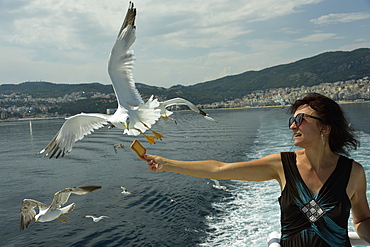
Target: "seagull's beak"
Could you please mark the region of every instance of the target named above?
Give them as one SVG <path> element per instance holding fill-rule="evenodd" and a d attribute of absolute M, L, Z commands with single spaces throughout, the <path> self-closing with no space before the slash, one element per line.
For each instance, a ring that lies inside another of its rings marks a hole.
<path fill-rule="evenodd" d="M 129 124 L 125 123 L 125 126 L 128 131 L 129 129 Z"/>

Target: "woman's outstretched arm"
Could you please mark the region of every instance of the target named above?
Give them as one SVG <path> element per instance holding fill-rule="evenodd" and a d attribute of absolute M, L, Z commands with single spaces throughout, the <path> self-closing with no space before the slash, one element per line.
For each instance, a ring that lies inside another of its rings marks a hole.
<path fill-rule="evenodd" d="M 243 162 L 227 163 L 214 160 L 194 161 L 182 161 L 169 159 L 159 156 L 146 154 L 143 159 L 144 160 L 148 161 L 149 169 L 154 172 L 160 172 L 165 171 L 183 174 L 198 177 L 214 179 L 220 180 L 225 179 L 252 181 L 262 181 L 276 179 L 281 182 L 283 171 L 280 154 L 276 153 L 277 154 L 272 154 L 256 160 Z"/>

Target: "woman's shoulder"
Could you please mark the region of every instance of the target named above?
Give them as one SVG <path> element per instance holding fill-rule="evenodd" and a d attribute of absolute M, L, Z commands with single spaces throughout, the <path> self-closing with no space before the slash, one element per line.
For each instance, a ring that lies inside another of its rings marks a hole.
<path fill-rule="evenodd" d="M 303 148 L 302 150 L 290 151 L 284 151 L 277 153 L 270 154 L 264 157 L 266 157 L 267 158 L 279 160 L 280 159 L 281 161 L 281 156 L 284 155 L 291 155 L 296 156 L 304 154 Z"/>
<path fill-rule="evenodd" d="M 296 150 L 298 151 L 293 151 L 276 153 L 270 154 L 262 158 L 265 159 L 267 162 L 268 160 L 270 164 L 274 164 L 281 165 L 283 159 L 291 159 L 300 156 L 304 154 L 304 151 L 302 150 Z"/>
<path fill-rule="evenodd" d="M 353 160 L 352 163 L 352 167 L 351 171 L 350 178 L 347 188 L 347 193 L 351 201 L 358 199 L 358 197 L 354 197 L 355 194 L 361 195 L 366 197 L 366 186 L 367 188 L 366 176 L 364 168 L 361 164 Z M 366 201 L 366 199 L 363 200 Z"/>
<path fill-rule="evenodd" d="M 364 167 L 359 163 L 354 160 L 352 162 L 352 172 L 351 172 L 353 176 L 363 176 L 365 173 Z"/>
<path fill-rule="evenodd" d="M 274 154 L 265 155 L 267 156 L 263 157 L 263 159 L 267 160 L 273 163 L 278 162 L 278 163 L 281 162 L 281 153 L 272 153 Z"/>

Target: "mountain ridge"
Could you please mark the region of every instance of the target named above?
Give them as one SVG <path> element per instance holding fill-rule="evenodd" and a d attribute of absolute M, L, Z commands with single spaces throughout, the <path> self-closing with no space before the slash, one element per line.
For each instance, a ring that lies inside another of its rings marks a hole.
<path fill-rule="evenodd" d="M 135 83 L 143 98 L 147 98 L 152 94 L 163 100 L 175 97 L 183 97 L 197 104 L 207 104 L 241 97 L 256 90 L 263 90 L 271 88 L 287 87 L 310 86 L 317 85 L 324 82 L 328 83 L 362 78 L 366 76 L 370 76 L 370 48 L 361 48 L 351 51 L 337 51 L 325 52 L 312 57 L 301 59 L 291 63 L 278 65 L 255 71 L 247 71 L 239 74 L 227 76 L 213 80 L 202 82 L 189 86 L 179 85 L 175 85 L 169 88 L 151 86 L 141 83 Z M 96 82 L 90 83 L 70 84 L 56 83 L 41 81 L 36 82 L 25 82 L 18 84 L 4 84 L 0 85 L 0 94 L 9 94 L 15 92 L 32 95 L 32 97 L 48 98 L 49 97 L 62 97 L 66 94 L 84 91 L 88 92 L 113 93 L 113 88 L 111 84 L 106 85 Z"/>

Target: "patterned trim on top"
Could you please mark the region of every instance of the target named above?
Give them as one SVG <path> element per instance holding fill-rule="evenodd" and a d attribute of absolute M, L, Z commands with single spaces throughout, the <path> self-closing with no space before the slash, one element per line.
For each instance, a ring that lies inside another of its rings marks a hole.
<path fill-rule="evenodd" d="M 311 199 L 310 201 L 301 208 L 302 213 L 304 214 L 311 223 L 313 223 L 315 222 L 325 214 L 325 212 L 324 210 L 315 199 Z"/>

